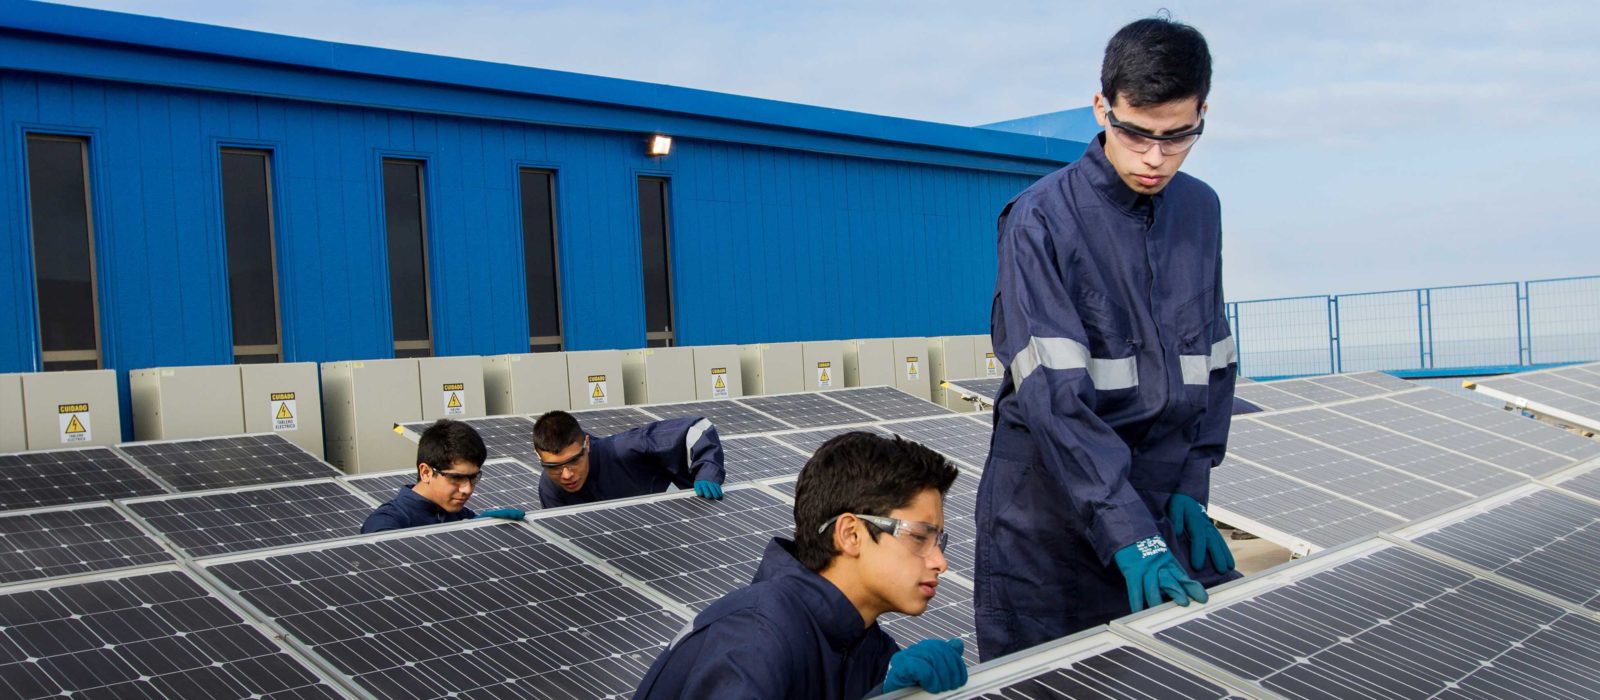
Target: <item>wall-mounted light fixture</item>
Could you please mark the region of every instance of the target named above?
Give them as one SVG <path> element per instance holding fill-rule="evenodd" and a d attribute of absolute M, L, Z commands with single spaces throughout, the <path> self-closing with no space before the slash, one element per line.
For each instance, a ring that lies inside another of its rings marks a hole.
<path fill-rule="evenodd" d="M 648 155 L 655 157 L 665 156 L 670 153 L 672 142 L 672 138 L 668 136 L 656 134 L 650 139 L 648 147 Z"/>

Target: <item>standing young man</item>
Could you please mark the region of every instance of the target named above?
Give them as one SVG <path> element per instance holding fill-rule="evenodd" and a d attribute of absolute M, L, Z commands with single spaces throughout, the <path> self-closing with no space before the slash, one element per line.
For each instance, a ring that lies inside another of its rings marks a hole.
<path fill-rule="evenodd" d="M 533 428 L 534 447 L 541 460 L 540 499 L 545 509 L 663 492 L 670 486 L 693 489 L 699 496 L 709 499 L 723 498 L 724 454 L 716 428 L 704 417 L 683 417 L 659 421 L 610 436 L 595 438 L 585 433 L 574 416 L 563 411 L 552 411 L 540 416 Z"/>
<path fill-rule="evenodd" d="M 1231 552 L 1205 513 L 1211 469 L 1224 457 L 1236 372 L 1235 349 L 1222 305 L 1220 205 L 1212 188 L 1178 170 L 1203 130 L 1212 66 L 1206 40 L 1195 28 L 1165 19 L 1144 19 L 1122 28 L 1107 45 L 1093 111 L 1104 130 L 1078 161 L 1040 180 L 1008 203 L 999 218 L 998 273 L 990 326 L 997 357 L 1007 365 L 1006 382 L 997 399 L 990 457 L 982 479 L 977 505 L 976 620 L 981 657 L 986 660 L 1063 636 L 1171 599 L 1181 605 L 1208 599 L 1203 587 L 1236 578 Z"/>
<path fill-rule="evenodd" d="M 966 683 L 961 640 L 923 640 L 903 650 L 876 623 L 883 613 L 922 614 L 932 599 L 945 569 L 943 499 L 958 473 L 943 457 L 916 443 L 854 431 L 827 441 L 803 467 L 795 487 L 795 539 L 774 538 L 767 546 L 752 585 L 730 593 L 702 611 L 656 660 L 639 686 L 634 700 L 745 698 L 809 700 L 849 700 L 912 686 L 939 693 Z"/>

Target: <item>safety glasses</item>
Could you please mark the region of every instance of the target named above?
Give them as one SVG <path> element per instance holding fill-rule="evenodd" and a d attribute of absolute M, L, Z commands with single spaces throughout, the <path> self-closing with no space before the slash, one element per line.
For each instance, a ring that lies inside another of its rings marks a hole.
<path fill-rule="evenodd" d="M 589 450 L 589 445 L 586 438 L 584 445 L 576 455 L 569 459 L 561 462 L 549 462 L 541 460 L 540 465 L 543 469 L 554 471 L 559 470 L 576 463 L 585 458 Z"/>
<path fill-rule="evenodd" d="M 935 546 L 942 552 L 946 549 L 948 542 L 948 534 L 939 527 L 926 522 L 905 520 L 880 516 L 849 514 L 866 523 L 870 529 L 875 529 L 880 532 L 887 532 L 907 545 L 913 554 L 920 557 L 929 556 Z M 845 513 L 829 519 L 819 527 L 818 533 L 826 532 Z"/>
<path fill-rule="evenodd" d="M 1122 145 L 1138 153 L 1146 153 L 1158 145 L 1163 155 L 1176 155 L 1191 149 L 1203 132 L 1205 124 L 1203 117 L 1194 128 L 1177 134 L 1156 135 L 1126 124 L 1117 119 L 1108 107 L 1105 112 L 1111 131 Z"/>

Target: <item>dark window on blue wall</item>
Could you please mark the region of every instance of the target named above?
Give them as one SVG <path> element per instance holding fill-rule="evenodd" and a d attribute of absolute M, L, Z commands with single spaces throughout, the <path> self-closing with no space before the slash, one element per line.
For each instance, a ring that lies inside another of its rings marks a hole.
<path fill-rule="evenodd" d="M 558 262 L 554 204 L 554 172 L 524 168 L 520 173 L 524 259 L 526 279 L 531 351 L 560 351 L 563 343 L 560 307 Z"/>
<path fill-rule="evenodd" d="M 426 357 L 432 355 L 427 267 L 423 163 L 417 161 L 385 159 L 383 163 L 384 202 L 388 244 L 388 257 L 395 357 Z"/>
<path fill-rule="evenodd" d="M 86 139 L 48 135 L 30 135 L 26 138 L 29 209 L 43 369 L 48 370 L 98 369 L 100 360 L 93 239 L 88 178 L 87 143 Z"/>
<path fill-rule="evenodd" d="M 673 321 L 673 301 L 671 295 L 671 273 L 668 222 L 668 180 L 660 177 L 638 177 L 638 184 L 647 344 L 652 347 L 673 346 L 675 339 Z"/>
<path fill-rule="evenodd" d="M 234 361 L 238 363 L 267 363 L 281 361 L 274 241 L 274 223 L 272 215 L 269 154 L 263 151 L 224 149 L 221 153 L 221 176 Z"/>

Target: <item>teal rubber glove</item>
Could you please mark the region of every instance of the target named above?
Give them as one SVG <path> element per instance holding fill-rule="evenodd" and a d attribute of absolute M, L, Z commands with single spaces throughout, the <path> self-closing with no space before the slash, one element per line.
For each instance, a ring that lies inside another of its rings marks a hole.
<path fill-rule="evenodd" d="M 510 520 L 523 520 L 526 516 L 526 512 L 522 510 L 514 508 L 496 508 L 477 513 L 474 518 L 498 518 Z"/>
<path fill-rule="evenodd" d="M 1151 537 L 1118 550 L 1113 558 L 1126 579 L 1131 612 L 1135 612 L 1161 604 L 1164 596 L 1181 606 L 1187 606 L 1191 599 L 1203 603 L 1209 599 L 1203 586 L 1189 577 L 1171 553 L 1163 539 L 1159 537 Z"/>
<path fill-rule="evenodd" d="M 723 492 L 721 486 L 713 481 L 705 480 L 694 481 L 693 488 L 696 494 L 703 498 L 715 500 L 719 500 L 723 498 Z"/>
<path fill-rule="evenodd" d="M 924 640 L 898 652 L 891 657 L 888 670 L 882 686 L 884 693 L 912 686 L 919 686 L 928 692 L 939 693 L 957 688 L 967 683 L 968 673 L 963 657 L 964 643 L 959 637 L 946 640 Z"/>
<path fill-rule="evenodd" d="M 1226 542 L 1209 517 L 1204 507 L 1192 498 L 1183 494 L 1175 494 L 1168 500 L 1168 515 L 1173 525 L 1175 537 L 1183 537 L 1187 532 L 1192 570 L 1201 571 L 1209 558 L 1218 573 L 1225 573 L 1235 568 L 1235 561 Z"/>

